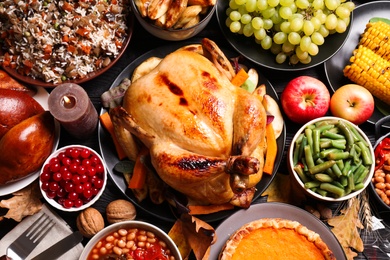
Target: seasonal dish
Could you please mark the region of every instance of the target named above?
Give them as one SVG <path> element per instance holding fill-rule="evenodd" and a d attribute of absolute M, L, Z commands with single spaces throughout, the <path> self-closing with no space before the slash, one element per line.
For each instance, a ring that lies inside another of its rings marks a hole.
<path fill-rule="evenodd" d="M 324 259 L 328 260 L 332 259 L 336 259 L 332 252 L 318 234 L 304 226 L 298 222 L 279 218 L 264 218 L 247 223 L 239 229 L 229 238 L 221 252 L 219 260 L 250 259 L 270 259 L 274 260 L 281 259 Z"/>

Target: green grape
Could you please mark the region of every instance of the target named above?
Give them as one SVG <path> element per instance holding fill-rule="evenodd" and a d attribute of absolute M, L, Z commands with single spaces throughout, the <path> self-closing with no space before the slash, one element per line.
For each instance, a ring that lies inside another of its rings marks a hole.
<path fill-rule="evenodd" d="M 283 32 L 278 32 L 276 33 L 275 33 L 273 37 L 273 41 L 277 44 L 283 44 L 287 39 L 287 34 Z"/>
<path fill-rule="evenodd" d="M 311 41 L 315 44 L 319 46 L 323 44 L 325 40 L 323 36 L 322 37 L 321 33 L 317 32 L 314 32 L 311 36 Z"/>
<path fill-rule="evenodd" d="M 292 19 L 290 23 L 290 27 L 293 32 L 297 32 L 301 31 L 303 26 L 304 20 L 301 18 L 296 18 Z"/>
<path fill-rule="evenodd" d="M 309 54 L 307 53 L 309 52 L 303 51 L 301 50 L 300 46 L 297 46 L 295 50 L 295 53 L 299 60 L 303 60 L 307 58 Z"/>
<path fill-rule="evenodd" d="M 271 48 L 272 44 L 272 38 L 268 35 L 267 34 L 264 38 L 264 39 L 261 40 L 261 45 L 264 50 L 267 50 Z"/>
<path fill-rule="evenodd" d="M 275 13 L 271 18 L 272 22 L 273 20 L 274 25 L 275 25 L 279 24 L 283 22 L 283 18 L 279 15 L 279 12 L 275 12 Z"/>
<path fill-rule="evenodd" d="M 347 27 L 348 26 L 350 22 L 350 17 L 346 18 L 338 18 L 342 20 L 346 23 Z"/>
<path fill-rule="evenodd" d="M 332 30 L 336 28 L 338 20 L 335 14 L 334 15 L 333 13 L 328 15 L 325 22 L 325 26 L 328 30 Z"/>
<path fill-rule="evenodd" d="M 295 32 L 292 32 L 288 34 L 288 40 L 291 44 L 296 45 L 298 45 L 301 41 L 301 37 L 299 33 Z"/>
<path fill-rule="evenodd" d="M 337 8 L 335 12 L 338 17 L 342 18 L 346 18 L 350 17 L 350 13 L 349 9 L 345 8 L 347 7 L 340 6 L 338 7 Z"/>
<path fill-rule="evenodd" d="M 245 25 L 250 23 L 252 19 L 251 15 L 247 13 L 243 14 L 242 13 L 241 20 L 240 18 L 241 23 Z"/>
<path fill-rule="evenodd" d="M 314 30 L 314 26 L 312 22 L 308 20 L 305 20 L 303 26 L 303 30 L 304 34 L 309 36 L 313 34 Z"/>
<path fill-rule="evenodd" d="M 241 18 L 241 14 L 237 11 L 232 11 L 231 13 L 230 11 L 229 18 L 233 21 L 239 21 Z"/>
<path fill-rule="evenodd" d="M 230 8 L 234 10 L 238 9 L 239 5 L 236 5 L 238 4 L 234 1 L 236 0 L 230 0 L 229 5 Z"/>
<path fill-rule="evenodd" d="M 252 24 L 252 28 L 253 26 L 254 30 L 258 30 L 263 27 L 264 23 L 262 19 L 263 18 L 258 17 L 254 17 L 251 22 Z"/>
<path fill-rule="evenodd" d="M 230 26 L 232 22 L 233 21 L 229 18 L 228 17 L 225 21 L 225 23 L 226 27 L 230 28 Z"/>
<path fill-rule="evenodd" d="M 257 8 L 259 11 L 263 11 L 267 9 L 268 7 L 268 5 L 267 0 L 257 0 Z"/>
<path fill-rule="evenodd" d="M 315 10 L 319 10 L 324 9 L 325 6 L 324 1 L 325 0 L 313 0 L 312 5 L 312 6 Z"/>
<path fill-rule="evenodd" d="M 289 63 L 292 65 L 294 65 L 298 64 L 300 60 L 299 59 L 297 56 L 298 55 L 293 54 L 295 55 L 291 55 L 289 59 Z"/>
<path fill-rule="evenodd" d="M 316 44 L 312 43 L 309 45 L 309 49 L 308 47 L 307 52 L 312 56 L 314 56 L 318 54 L 319 50 L 318 46 Z"/>
<path fill-rule="evenodd" d="M 279 1 L 281 6 L 287 7 L 292 5 L 295 1 L 296 0 L 281 0 Z"/>
<path fill-rule="evenodd" d="M 297 7 L 301 9 L 305 9 L 309 7 L 310 5 L 309 1 L 307 0 L 296 0 L 295 3 Z"/>
<path fill-rule="evenodd" d="M 349 1 L 342 4 L 342 6 L 346 8 L 351 12 L 355 9 L 355 4 L 351 1 Z"/>
<path fill-rule="evenodd" d="M 237 21 L 233 21 L 230 25 L 229 27 L 230 31 L 234 33 L 238 33 L 240 31 L 241 27 L 241 23 Z"/>
<path fill-rule="evenodd" d="M 327 18 L 327 15 L 322 12 L 324 11 L 320 10 L 317 10 L 315 13 L 314 18 L 315 16 L 318 20 L 319 18 L 320 23 L 323 24 L 324 24 Z"/>
<path fill-rule="evenodd" d="M 279 5 L 279 0 L 267 0 L 268 5 L 271 7 L 275 7 Z"/>
<path fill-rule="evenodd" d="M 335 28 L 335 31 L 338 33 L 342 33 L 346 31 L 347 27 L 347 25 L 344 20 L 340 19 L 337 19 L 337 24 Z"/>
<path fill-rule="evenodd" d="M 275 60 L 278 64 L 281 64 L 285 62 L 287 58 L 287 55 L 283 52 L 281 52 L 277 54 Z"/>
<path fill-rule="evenodd" d="M 273 23 L 271 19 L 263 19 L 264 24 L 263 27 L 264 29 L 268 30 L 272 28 L 273 27 Z"/>
<path fill-rule="evenodd" d="M 257 2 L 256 0 L 247 0 L 245 6 L 247 11 L 250 12 L 254 12 L 256 10 L 256 6 Z"/>
<path fill-rule="evenodd" d="M 304 64 L 309 64 L 311 61 L 311 57 L 309 54 L 308 57 L 306 59 L 302 60 L 299 61 Z"/>
<path fill-rule="evenodd" d="M 266 35 L 266 30 L 263 28 L 258 29 L 260 30 L 254 30 L 254 35 L 256 39 L 256 40 L 260 40 L 264 39 L 267 34 Z"/>
<path fill-rule="evenodd" d="M 290 53 L 290 52 L 294 51 L 295 47 L 296 46 L 292 44 L 288 41 L 287 41 L 283 43 L 282 47 L 282 51 L 286 53 Z"/>
<path fill-rule="evenodd" d="M 281 23 L 280 26 L 280 30 L 286 33 L 290 33 L 291 32 L 290 23 L 289 21 L 285 21 Z"/>
<path fill-rule="evenodd" d="M 276 55 L 282 51 L 282 46 L 280 44 L 272 43 L 272 45 L 270 49 L 271 53 L 275 55 Z"/>
<path fill-rule="evenodd" d="M 321 24 L 320 20 L 316 17 L 312 17 L 310 20 L 312 23 L 314 27 L 315 32 L 316 31 L 320 28 Z"/>
<path fill-rule="evenodd" d="M 254 33 L 253 28 L 251 24 L 252 23 L 247 23 L 249 24 L 245 24 L 245 26 L 243 28 L 243 34 L 247 37 L 251 37 L 253 34 Z"/>
<path fill-rule="evenodd" d="M 233 0 L 237 3 L 236 4 L 240 6 L 240 5 L 244 5 L 246 2 L 246 0 Z"/>
<path fill-rule="evenodd" d="M 338 0 L 324 0 L 324 1 L 326 8 L 332 11 L 336 9 L 340 4 L 340 1 Z"/>
<path fill-rule="evenodd" d="M 326 25 L 321 25 L 318 31 L 325 39 L 329 34 L 329 30 L 324 26 Z"/>
<path fill-rule="evenodd" d="M 288 19 L 292 16 L 292 12 L 291 8 L 290 8 L 287 6 L 281 6 L 279 9 L 279 14 L 281 18 L 282 16 L 282 18 L 287 20 Z"/>
<path fill-rule="evenodd" d="M 302 51 L 308 51 L 309 47 L 311 43 L 311 38 L 308 36 L 303 36 L 301 39 L 300 44 L 301 45 L 299 45 Z"/>
<path fill-rule="evenodd" d="M 294 14 L 295 13 L 297 12 L 297 7 L 295 3 L 296 2 L 293 3 L 289 6 Z"/>
<path fill-rule="evenodd" d="M 261 12 L 261 13 L 263 17 L 263 18 L 268 19 L 269 19 L 274 15 L 276 11 L 274 7 L 270 7 L 265 10 Z"/>

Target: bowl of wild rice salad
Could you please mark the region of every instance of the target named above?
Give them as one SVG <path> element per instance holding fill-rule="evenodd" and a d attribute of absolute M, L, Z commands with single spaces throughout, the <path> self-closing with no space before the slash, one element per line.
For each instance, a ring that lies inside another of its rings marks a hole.
<path fill-rule="evenodd" d="M 108 70 L 123 54 L 131 38 L 133 27 L 133 16 L 130 10 L 129 0 L 24 0 L 17 1 L 12 0 L 0 1 L 0 65 L 12 76 L 20 81 L 32 85 L 46 87 L 54 87 L 65 82 L 70 82 L 79 84 L 96 77 Z"/>

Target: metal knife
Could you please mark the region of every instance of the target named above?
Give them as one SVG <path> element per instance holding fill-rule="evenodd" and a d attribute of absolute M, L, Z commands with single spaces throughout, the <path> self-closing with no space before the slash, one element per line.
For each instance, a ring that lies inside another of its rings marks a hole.
<path fill-rule="evenodd" d="M 31 259 L 34 260 L 44 260 L 51 259 L 53 260 L 58 258 L 83 240 L 83 237 L 79 231 L 76 231 L 56 243 L 49 248 L 42 252 L 38 255 Z"/>

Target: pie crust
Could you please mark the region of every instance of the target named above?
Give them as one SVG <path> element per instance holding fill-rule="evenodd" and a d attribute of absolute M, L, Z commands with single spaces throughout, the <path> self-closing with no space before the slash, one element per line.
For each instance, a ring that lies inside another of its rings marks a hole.
<path fill-rule="evenodd" d="M 279 218 L 264 218 L 246 224 L 232 234 L 221 251 L 219 256 L 219 260 L 230 260 L 243 259 L 248 260 L 252 259 L 271 260 L 277 260 L 281 259 L 286 260 L 301 260 L 308 259 L 312 260 L 323 259 L 327 260 L 336 259 L 333 253 L 316 232 L 310 230 L 298 222 Z"/>

